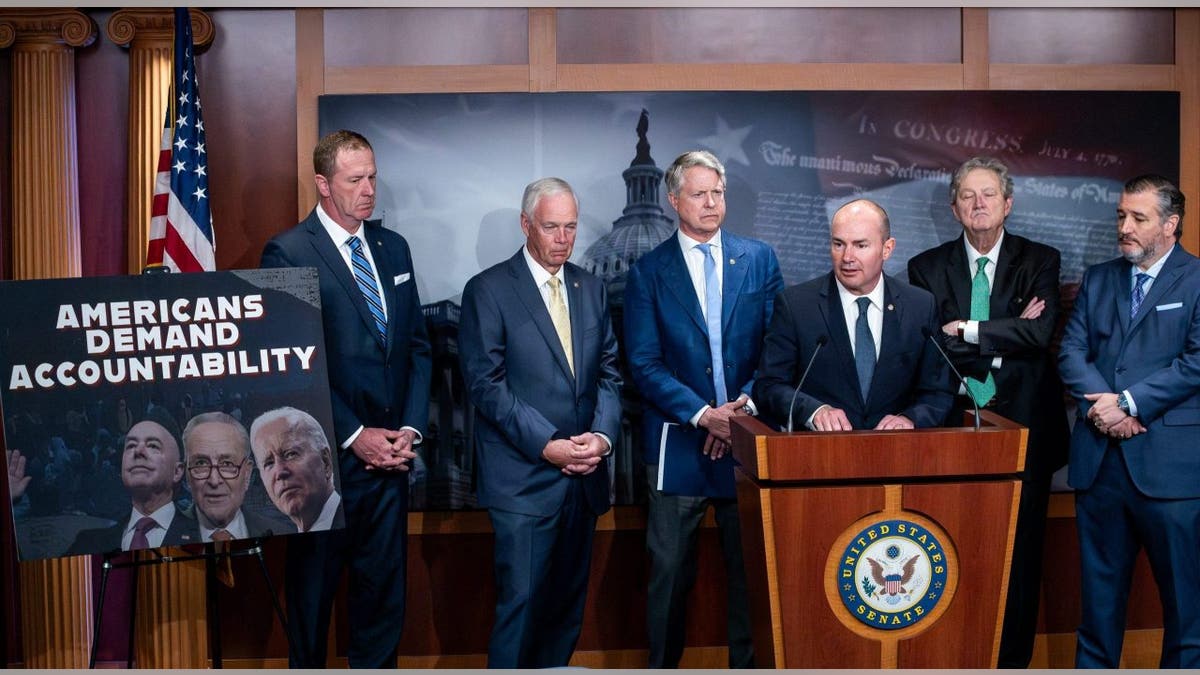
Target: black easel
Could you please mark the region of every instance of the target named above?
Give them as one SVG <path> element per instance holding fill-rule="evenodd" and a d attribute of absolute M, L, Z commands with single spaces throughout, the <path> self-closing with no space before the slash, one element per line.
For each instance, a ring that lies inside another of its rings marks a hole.
<path fill-rule="evenodd" d="M 104 554 L 99 601 L 95 610 L 93 639 L 88 668 L 94 669 L 101 630 L 101 622 L 109 573 L 114 569 L 133 568 L 133 574 L 130 594 L 129 639 L 126 667 L 133 668 L 138 567 L 203 559 L 205 563 L 205 591 L 208 614 L 209 652 L 213 668 L 222 668 L 220 619 L 216 572 L 218 563 L 221 559 L 251 555 L 255 556 L 271 597 L 275 612 L 287 635 L 287 623 L 265 563 L 260 539 L 254 538 L 250 547 L 243 549 L 218 552 L 214 543 L 204 543 L 204 553 L 180 555 L 164 555 L 164 549 L 150 549 L 146 551 L 117 552 Z M 114 563 L 114 559 L 128 554 L 129 560 Z"/>

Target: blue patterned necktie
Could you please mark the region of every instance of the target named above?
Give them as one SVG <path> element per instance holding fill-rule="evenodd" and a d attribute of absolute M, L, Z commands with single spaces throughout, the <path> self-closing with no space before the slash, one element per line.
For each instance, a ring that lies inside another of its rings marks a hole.
<path fill-rule="evenodd" d="M 728 401 L 727 396 L 723 362 L 721 325 L 722 305 L 721 291 L 716 272 L 716 262 L 712 253 L 712 244 L 704 243 L 697 246 L 705 256 L 704 264 L 706 314 L 706 323 L 711 356 L 716 405 L 721 405 Z"/>
<path fill-rule="evenodd" d="M 876 362 L 875 346 L 868 319 L 868 309 L 870 305 L 870 299 L 864 296 L 857 299 L 859 311 L 855 327 L 855 364 L 860 384 L 863 401 L 866 401 L 873 377 L 873 372 Z"/>
<path fill-rule="evenodd" d="M 1144 284 L 1151 278 L 1149 274 L 1143 273 L 1138 273 L 1135 278 L 1131 294 L 1130 319 L 1136 318 L 1141 305 L 1145 298 Z"/>
<path fill-rule="evenodd" d="M 351 260 L 354 276 L 358 286 L 361 291 L 376 325 L 380 338 L 386 342 L 386 320 L 380 295 L 376 282 L 376 277 L 370 263 L 363 253 L 361 240 L 355 236 L 351 236 L 346 240 L 351 250 Z"/>
<path fill-rule="evenodd" d="M 989 261 L 986 256 L 982 256 L 977 259 L 977 271 L 972 281 L 970 320 L 977 321 L 987 321 L 990 317 L 990 288 L 986 274 L 986 266 Z M 988 404 L 995 395 L 996 389 L 994 378 L 989 369 L 985 379 L 981 381 L 970 377 L 965 378 L 965 384 L 975 402 L 980 406 Z"/>

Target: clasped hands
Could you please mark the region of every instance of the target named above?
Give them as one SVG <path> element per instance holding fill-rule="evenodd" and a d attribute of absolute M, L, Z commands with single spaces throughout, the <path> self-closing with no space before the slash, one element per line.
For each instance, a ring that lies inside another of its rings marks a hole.
<path fill-rule="evenodd" d="M 1094 393 L 1085 395 L 1086 399 L 1094 403 L 1087 413 L 1088 420 L 1100 431 L 1113 438 L 1126 439 L 1147 431 L 1137 418 L 1130 415 L 1117 406 L 1118 395 L 1114 393 Z"/>
<path fill-rule="evenodd" d="M 416 434 L 410 429 L 392 430 L 380 428 L 364 427 L 349 448 L 366 464 L 366 470 L 401 471 L 407 472 L 410 468 L 410 462 L 418 457 L 411 447 Z"/>
<path fill-rule="evenodd" d="M 553 439 L 547 443 L 542 452 L 542 458 L 559 468 L 564 475 L 587 475 L 596 470 L 609 448 L 608 444 L 603 437 L 592 432 L 584 433 L 561 439 Z"/>
<path fill-rule="evenodd" d="M 700 427 L 709 431 L 702 449 L 704 455 L 715 461 L 731 451 L 731 435 L 729 419 L 733 417 L 746 414 L 742 409 L 750 398 L 744 394 L 737 399 L 717 407 L 711 407 L 703 413 L 697 422 Z"/>

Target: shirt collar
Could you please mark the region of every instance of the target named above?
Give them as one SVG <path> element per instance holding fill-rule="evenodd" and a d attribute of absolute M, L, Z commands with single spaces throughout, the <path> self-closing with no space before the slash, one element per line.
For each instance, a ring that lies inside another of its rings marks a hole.
<path fill-rule="evenodd" d="M 1156 279 L 1160 273 L 1170 255 L 1171 255 L 1176 247 L 1172 243 L 1171 249 L 1154 264 L 1148 269 L 1144 273 L 1148 274 L 1152 279 Z M 1130 264 L 1130 273 L 1131 279 L 1135 279 L 1136 275 L 1143 272 L 1136 264 Z"/>
<path fill-rule="evenodd" d="M 336 489 L 330 495 L 324 505 L 321 512 L 316 520 L 307 531 L 319 531 L 328 530 L 332 528 L 334 517 L 339 506 L 342 500 Z"/>
<path fill-rule="evenodd" d="M 551 277 L 557 277 L 565 288 L 565 264 L 553 275 L 540 264 L 532 255 L 529 250 L 527 245 L 523 245 L 521 249 L 528 267 L 535 283 L 535 286 L 539 288 L 546 284 Z"/>
<path fill-rule="evenodd" d="M 150 514 L 142 514 L 136 507 L 132 508 L 131 516 L 126 528 L 126 532 L 132 531 L 138 521 L 146 515 L 154 519 L 158 526 L 165 530 L 169 529 L 170 525 L 174 518 L 176 510 L 175 503 L 169 500 L 166 504 L 160 507 Z"/>
<path fill-rule="evenodd" d="M 970 242 L 968 238 L 964 235 L 963 239 L 970 270 L 973 277 L 977 270 L 977 260 L 984 255 L 977 251 Z M 1005 231 L 1002 227 L 995 244 L 986 256 L 992 265 L 997 265 L 1003 241 L 1005 235 Z"/>
<path fill-rule="evenodd" d="M 880 279 L 873 290 L 864 296 L 855 295 L 845 288 L 835 275 L 835 281 L 843 307 L 849 307 L 855 304 L 859 297 L 868 297 L 873 305 L 882 311 L 883 306 L 884 294 L 885 276 L 881 275 Z"/>
<path fill-rule="evenodd" d="M 365 247 L 367 243 L 364 234 L 364 229 L 361 222 L 355 233 L 351 234 L 332 219 L 323 208 L 321 204 L 318 203 L 315 209 L 320 222 L 329 236 L 337 247 L 342 247 L 350 236 L 358 237 Z"/>
<path fill-rule="evenodd" d="M 710 244 L 712 248 L 719 252 L 722 248 L 722 234 L 719 228 L 714 235 L 708 242 L 704 242 L 694 239 L 683 233 L 682 229 L 677 229 L 677 239 L 684 253 L 690 252 L 697 246 L 704 243 Z M 719 259 L 719 253 L 713 252 L 714 259 Z"/>

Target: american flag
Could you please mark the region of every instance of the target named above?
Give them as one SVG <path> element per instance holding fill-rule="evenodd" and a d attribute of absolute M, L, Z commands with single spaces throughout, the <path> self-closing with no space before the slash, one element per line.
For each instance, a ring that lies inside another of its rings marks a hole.
<path fill-rule="evenodd" d="M 167 105 L 151 213 L 150 238 L 147 255 L 147 266 L 166 266 L 174 272 L 215 271 L 215 240 L 210 209 L 206 143 L 193 52 L 193 40 L 189 13 L 186 8 L 175 8 L 174 34 L 173 85 Z"/>

